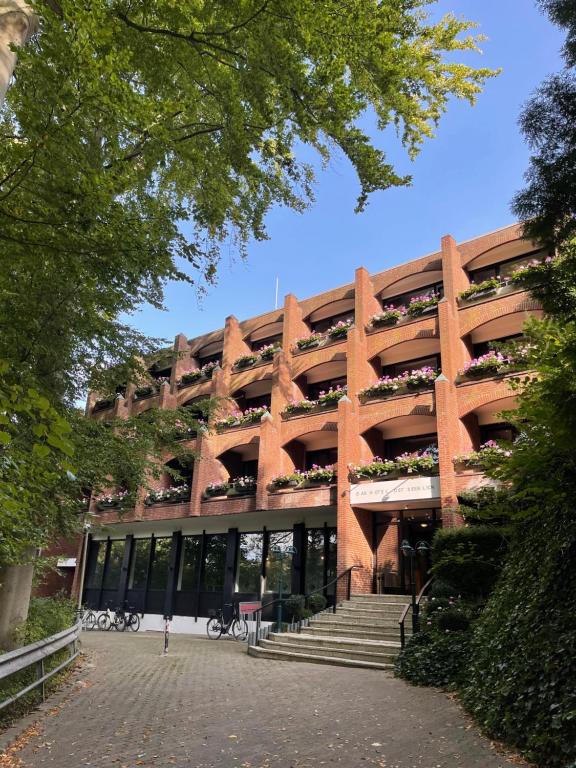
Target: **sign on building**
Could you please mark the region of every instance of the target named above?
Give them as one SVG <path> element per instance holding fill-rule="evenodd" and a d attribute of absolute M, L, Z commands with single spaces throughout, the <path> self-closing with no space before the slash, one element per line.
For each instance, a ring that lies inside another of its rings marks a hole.
<path fill-rule="evenodd" d="M 428 500 L 440 498 L 440 482 L 439 477 L 417 477 L 413 478 L 403 478 L 395 480 L 355 484 L 350 485 L 350 504 L 358 506 L 377 503 L 406 502 L 420 500 Z"/>

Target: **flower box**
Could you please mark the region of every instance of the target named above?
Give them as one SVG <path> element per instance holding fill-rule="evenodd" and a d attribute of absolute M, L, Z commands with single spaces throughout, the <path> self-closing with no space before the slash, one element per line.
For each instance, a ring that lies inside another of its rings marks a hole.
<path fill-rule="evenodd" d="M 411 318 L 416 318 L 428 312 L 435 311 L 440 297 L 436 294 L 430 294 L 411 298 L 406 311 Z"/>
<path fill-rule="evenodd" d="M 204 495 L 209 498 L 220 497 L 225 497 L 231 486 L 227 483 L 212 483 L 207 486 L 204 491 Z"/>
<path fill-rule="evenodd" d="M 252 366 L 256 363 L 258 359 L 258 355 L 244 355 L 237 359 L 234 364 L 234 367 L 241 369 L 247 368 Z"/>
<path fill-rule="evenodd" d="M 333 340 L 346 339 L 348 332 L 353 326 L 353 319 L 348 319 L 350 320 L 336 322 L 336 324 L 332 326 L 326 331 L 326 335 L 329 339 Z"/>
<path fill-rule="evenodd" d="M 229 487 L 226 495 L 230 497 L 233 496 L 237 496 L 254 495 L 256 492 L 256 479 L 251 476 L 246 476 L 244 477 L 236 478 L 229 481 Z"/>
<path fill-rule="evenodd" d="M 406 314 L 406 310 L 405 306 L 397 307 L 388 306 L 384 308 L 382 313 L 373 315 L 370 319 L 368 327 L 369 331 L 371 329 L 383 327 L 390 327 L 396 325 Z"/>
<path fill-rule="evenodd" d="M 150 492 L 145 499 L 145 506 L 152 506 L 158 504 L 166 505 L 173 504 L 177 504 L 189 501 L 190 497 L 190 486 L 184 485 Z"/>
<path fill-rule="evenodd" d="M 297 415 L 313 411 L 318 408 L 318 402 L 305 399 L 301 401 L 288 404 L 282 412 L 282 417 L 288 417 L 293 415 Z"/>
<path fill-rule="evenodd" d="M 198 370 L 191 371 L 182 375 L 178 385 L 180 387 L 184 387 L 189 386 L 201 380 L 203 376 L 202 369 L 196 369 Z"/>
<path fill-rule="evenodd" d="M 330 387 L 329 390 L 320 392 L 317 402 L 320 406 L 337 406 L 338 402 L 347 394 L 347 385 L 339 386 L 334 388 Z"/>
<path fill-rule="evenodd" d="M 96 401 L 93 407 L 93 412 L 103 411 L 113 407 L 117 398 L 113 398 L 107 398 Z"/>
<path fill-rule="evenodd" d="M 112 502 L 108 502 L 98 501 L 96 504 L 97 509 L 100 511 L 119 508 L 121 503 L 118 501 Z"/>
<path fill-rule="evenodd" d="M 380 480 L 389 480 L 408 475 L 417 476 L 433 476 L 438 474 L 438 450 L 436 445 L 431 445 L 425 449 L 410 454 L 404 453 L 394 459 L 383 459 L 377 456 L 369 462 L 349 466 L 349 477 L 352 482 L 366 480 L 372 482 Z"/>
<path fill-rule="evenodd" d="M 269 412 L 267 405 L 258 407 L 250 408 L 245 411 L 237 411 L 230 415 L 222 419 L 217 420 L 214 425 L 218 431 L 236 427 L 247 426 L 252 424 L 259 423 L 263 415 Z"/>
<path fill-rule="evenodd" d="M 309 336 L 301 338 L 296 341 L 296 348 L 299 350 L 305 350 L 313 348 L 318 346 L 326 338 L 321 334 L 312 334 Z"/>
<path fill-rule="evenodd" d="M 281 350 L 281 346 L 278 344 L 271 344 L 263 347 L 256 351 L 261 360 L 266 361 L 272 360 L 275 353 Z"/>
<path fill-rule="evenodd" d="M 157 394 L 157 388 L 151 384 L 146 386 L 140 387 L 136 389 L 134 395 L 134 399 L 144 399 L 152 396 Z"/>
<path fill-rule="evenodd" d="M 295 474 L 291 474 L 287 475 L 281 475 L 274 477 L 271 481 L 270 486 L 272 490 L 279 490 L 293 488 L 299 486 L 301 480 L 299 476 Z"/>
<path fill-rule="evenodd" d="M 468 301 L 477 299 L 494 294 L 501 286 L 501 282 L 500 279 L 495 277 L 485 280 L 478 284 L 471 284 L 469 288 L 459 294 L 459 301 Z"/>

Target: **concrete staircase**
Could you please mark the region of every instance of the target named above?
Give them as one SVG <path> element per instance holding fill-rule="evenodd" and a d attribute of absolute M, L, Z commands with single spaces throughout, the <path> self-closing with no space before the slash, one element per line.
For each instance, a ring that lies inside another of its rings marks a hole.
<path fill-rule="evenodd" d="M 293 661 L 303 661 L 352 667 L 390 670 L 400 649 L 400 633 L 398 621 L 410 598 L 403 595 L 353 595 L 350 600 L 338 605 L 336 613 L 326 612 L 311 620 L 308 627 L 303 627 L 301 633 L 272 633 L 257 646 L 249 646 L 248 653 L 258 658 Z M 405 624 L 407 635 L 411 630 L 408 620 Z"/>

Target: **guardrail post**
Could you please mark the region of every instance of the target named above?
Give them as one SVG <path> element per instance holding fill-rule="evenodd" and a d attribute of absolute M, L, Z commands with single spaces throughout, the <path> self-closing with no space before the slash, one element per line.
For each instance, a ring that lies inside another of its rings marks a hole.
<path fill-rule="evenodd" d="M 44 676 L 44 660 L 42 657 L 37 663 L 37 679 L 41 681 Z M 41 693 L 42 701 L 45 702 L 45 685 L 44 680 L 41 684 Z"/>

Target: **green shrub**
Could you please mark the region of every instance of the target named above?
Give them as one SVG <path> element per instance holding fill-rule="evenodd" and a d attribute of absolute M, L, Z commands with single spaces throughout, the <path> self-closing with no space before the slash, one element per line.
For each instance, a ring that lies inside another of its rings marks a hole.
<path fill-rule="evenodd" d="M 308 596 L 307 601 L 306 599 L 307 606 L 313 614 L 318 613 L 326 608 L 327 602 L 326 598 L 321 594 L 313 594 Z"/>
<path fill-rule="evenodd" d="M 395 674 L 400 677 L 415 685 L 434 686 L 453 689 L 463 682 L 466 672 L 471 634 L 467 632 L 458 631 L 441 633 L 436 631 L 422 631 L 412 637 L 396 659 L 395 666 Z"/>
<path fill-rule="evenodd" d="M 506 552 L 506 541 L 500 529 L 488 526 L 473 526 L 468 527 L 438 530 L 434 538 L 432 548 L 433 574 L 440 579 L 454 585 L 460 595 L 488 595 L 500 572 Z"/>
<path fill-rule="evenodd" d="M 447 582 L 437 578 L 433 583 L 430 589 L 430 598 L 438 599 L 445 598 L 456 597 L 458 594 L 458 590 L 452 585 Z"/>
<path fill-rule="evenodd" d="M 284 602 L 284 608 L 287 620 L 296 621 L 303 619 L 305 607 L 305 595 L 290 595 Z"/>
<path fill-rule="evenodd" d="M 470 620 L 462 609 L 455 607 L 450 607 L 447 609 L 439 613 L 437 617 L 437 627 L 439 631 L 464 631 L 468 629 L 470 625 Z"/>
<path fill-rule="evenodd" d="M 576 585 L 576 519 L 572 508 L 563 511 L 547 508 L 536 520 L 518 526 L 511 543 L 510 554 L 499 581 L 474 629 L 468 678 L 462 689 L 463 702 L 472 715 L 491 737 L 504 741 L 526 752 L 530 758 L 546 768 L 567 768 L 576 762 L 576 623 L 574 616 Z"/>

